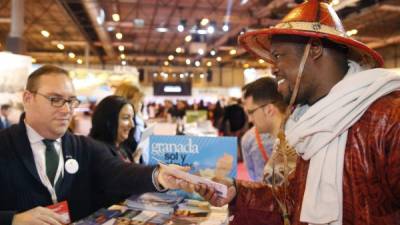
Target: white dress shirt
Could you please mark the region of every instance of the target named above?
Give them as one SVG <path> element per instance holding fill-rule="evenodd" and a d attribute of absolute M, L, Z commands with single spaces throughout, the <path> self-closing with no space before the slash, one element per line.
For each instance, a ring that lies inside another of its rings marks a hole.
<path fill-rule="evenodd" d="M 46 138 L 44 138 L 40 135 L 31 127 L 26 123 L 25 123 L 27 131 L 27 135 L 31 146 L 35 163 L 36 168 L 42 183 L 48 190 L 51 196 L 53 203 L 57 203 L 57 197 L 56 193 L 55 188 L 50 182 L 47 176 L 46 170 L 45 155 L 46 147 L 42 141 Z M 61 142 L 61 138 L 58 138 L 54 143 L 55 148 L 57 153 L 59 157 L 59 162 L 54 182 L 55 185 L 58 180 L 62 178 L 64 174 L 64 160 L 62 152 Z"/>

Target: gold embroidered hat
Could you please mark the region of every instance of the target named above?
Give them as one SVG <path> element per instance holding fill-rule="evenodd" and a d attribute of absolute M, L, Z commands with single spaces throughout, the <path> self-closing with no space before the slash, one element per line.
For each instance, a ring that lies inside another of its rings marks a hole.
<path fill-rule="evenodd" d="M 294 35 L 310 37 L 323 38 L 327 39 L 338 44 L 346 46 L 349 49 L 348 54 L 348 58 L 353 60 L 363 65 L 368 65 L 373 68 L 378 67 L 382 67 L 384 63 L 382 58 L 379 53 L 371 49 L 366 45 L 347 36 L 342 24 L 339 18 L 331 5 L 326 2 L 330 1 L 316 0 L 308 0 L 290 11 L 282 20 L 282 21 L 272 28 L 268 28 L 247 32 L 239 37 L 239 42 L 246 50 L 267 61 L 272 63 L 273 59 L 269 52 L 270 46 L 270 38 L 274 35 Z"/>

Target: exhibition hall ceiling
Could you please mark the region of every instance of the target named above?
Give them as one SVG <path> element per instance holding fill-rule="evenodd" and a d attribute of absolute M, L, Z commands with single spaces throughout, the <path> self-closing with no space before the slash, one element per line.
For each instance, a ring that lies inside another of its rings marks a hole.
<path fill-rule="evenodd" d="M 237 45 L 237 39 L 241 32 L 273 26 L 290 10 L 303 1 L 295 0 L 25 0 L 24 13 L 24 38 L 27 52 L 37 63 L 84 63 L 88 59 L 90 64 L 110 64 L 180 66 L 250 65 L 263 67 L 268 65 L 247 53 Z M 345 27 L 354 38 L 363 42 L 377 50 L 400 43 L 400 0 L 335 0 L 331 3 L 343 20 Z M 11 26 L 11 10 L 12 0 L 0 0 L 0 50 L 5 50 L 7 37 Z"/>

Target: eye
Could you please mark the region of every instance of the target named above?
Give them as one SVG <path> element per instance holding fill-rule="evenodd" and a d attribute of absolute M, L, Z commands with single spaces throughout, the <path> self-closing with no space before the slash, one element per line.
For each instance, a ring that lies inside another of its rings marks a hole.
<path fill-rule="evenodd" d="M 278 53 L 274 53 L 273 55 L 275 59 L 277 59 L 281 58 L 281 54 Z"/>
<path fill-rule="evenodd" d="M 64 99 L 60 97 L 50 96 L 49 99 L 53 104 L 59 104 L 64 102 Z"/>

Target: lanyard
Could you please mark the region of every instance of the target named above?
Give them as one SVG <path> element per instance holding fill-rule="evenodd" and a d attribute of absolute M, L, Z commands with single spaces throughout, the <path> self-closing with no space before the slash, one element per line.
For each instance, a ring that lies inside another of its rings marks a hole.
<path fill-rule="evenodd" d="M 263 157 L 266 163 L 268 161 L 268 157 L 266 151 L 266 150 L 263 144 L 259 133 L 257 129 L 258 128 L 254 128 L 256 140 L 258 145 L 258 148 Z"/>

